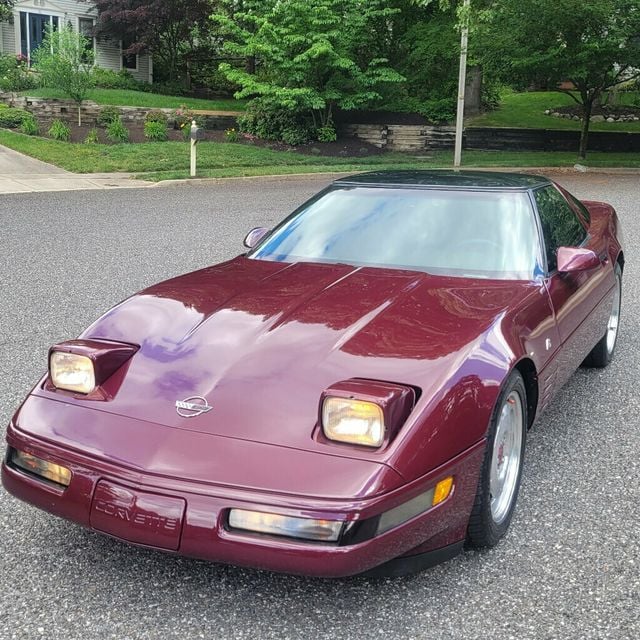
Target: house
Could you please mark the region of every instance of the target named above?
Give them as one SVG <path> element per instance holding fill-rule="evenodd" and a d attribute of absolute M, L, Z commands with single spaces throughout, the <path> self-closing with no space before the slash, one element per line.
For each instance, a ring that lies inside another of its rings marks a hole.
<path fill-rule="evenodd" d="M 153 79 L 153 65 L 151 57 L 147 54 L 126 55 L 122 52 L 128 48 L 127 43 L 101 37 L 97 38 L 91 36 L 96 18 L 96 11 L 91 2 L 87 0 L 17 0 L 13 9 L 13 15 L 8 21 L 0 23 L 0 53 L 22 55 L 28 59 L 42 41 L 48 24 L 55 28 L 62 24 L 70 24 L 76 30 L 87 35 L 92 40 L 95 56 L 95 64 L 100 67 L 117 71 L 126 69 L 138 80 L 151 83 Z"/>

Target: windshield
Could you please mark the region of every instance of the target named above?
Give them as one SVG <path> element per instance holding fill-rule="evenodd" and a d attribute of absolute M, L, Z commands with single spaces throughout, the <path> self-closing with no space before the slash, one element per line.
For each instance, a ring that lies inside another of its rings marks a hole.
<path fill-rule="evenodd" d="M 326 191 L 307 203 L 278 226 L 249 256 L 254 259 L 288 262 L 323 262 L 416 270 L 455 276 L 529 280 L 533 278 L 536 271 L 538 242 L 533 210 L 527 193 L 456 190 L 353 187 L 341 187 Z"/>

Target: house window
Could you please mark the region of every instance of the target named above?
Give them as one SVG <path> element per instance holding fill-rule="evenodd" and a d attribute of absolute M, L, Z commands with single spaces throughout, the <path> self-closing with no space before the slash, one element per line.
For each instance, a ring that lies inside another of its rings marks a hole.
<path fill-rule="evenodd" d="M 122 68 L 131 71 L 137 71 L 138 67 L 138 55 L 134 54 L 124 53 L 135 41 L 130 37 L 121 40 L 122 60 Z"/>
<path fill-rule="evenodd" d="M 26 12 L 20 12 L 20 32 L 21 54 L 30 61 L 33 54 L 43 41 L 48 27 L 55 30 L 59 25 L 59 17 L 43 14 L 38 14 Z"/>
<path fill-rule="evenodd" d="M 93 62 L 95 51 L 95 39 L 93 34 L 94 28 L 94 22 L 92 18 L 87 18 L 79 17 L 78 27 L 79 33 L 87 39 L 87 44 L 86 49 L 82 56 L 83 62 Z"/>

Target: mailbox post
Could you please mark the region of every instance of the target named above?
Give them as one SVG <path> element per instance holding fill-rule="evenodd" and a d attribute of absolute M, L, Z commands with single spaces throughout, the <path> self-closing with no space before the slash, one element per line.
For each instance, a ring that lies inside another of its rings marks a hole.
<path fill-rule="evenodd" d="M 195 120 L 193 120 L 191 125 L 190 134 L 190 148 L 191 152 L 190 165 L 190 176 L 195 178 L 197 170 L 197 144 L 199 140 L 203 139 L 204 133 L 202 129 L 198 127 Z"/>

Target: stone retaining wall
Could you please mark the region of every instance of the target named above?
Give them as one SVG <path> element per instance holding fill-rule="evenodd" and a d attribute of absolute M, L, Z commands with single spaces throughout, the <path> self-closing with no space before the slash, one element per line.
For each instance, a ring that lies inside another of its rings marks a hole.
<path fill-rule="evenodd" d="M 527 151 L 577 151 L 580 139 L 580 131 L 504 128 L 465 128 L 462 148 L 473 150 Z M 391 150 L 417 152 L 438 149 L 453 149 L 455 142 L 455 129 L 451 127 L 435 127 L 431 126 L 364 124 L 347 124 L 340 127 L 341 134 L 359 138 L 379 148 Z M 589 141 L 589 150 L 608 152 L 640 152 L 640 133 L 610 132 L 598 132 L 590 132 Z"/>
<path fill-rule="evenodd" d="M 339 129 L 342 135 L 359 138 L 379 148 L 394 151 L 411 151 L 416 152 L 437 149 L 444 149 L 453 148 L 455 140 L 455 129 L 451 127 L 437 127 L 425 125 L 395 125 L 373 124 L 345 124 Z"/>
<path fill-rule="evenodd" d="M 74 101 L 57 99 L 48 99 L 18 96 L 14 94 L 0 94 L 0 101 L 15 107 L 22 108 L 32 113 L 39 121 L 48 123 L 55 119 L 59 119 L 72 123 L 77 122 L 77 105 Z M 237 114 L 233 112 L 221 112 L 198 110 L 194 110 L 203 127 L 210 130 L 225 129 L 237 126 Z M 142 124 L 148 111 L 161 111 L 166 113 L 171 126 L 174 109 L 155 109 L 144 107 L 136 107 L 120 106 L 119 110 L 124 123 L 131 123 Z M 95 124 L 98 117 L 105 105 L 100 105 L 92 101 L 87 100 L 82 103 L 81 110 L 83 123 L 91 125 Z"/>

